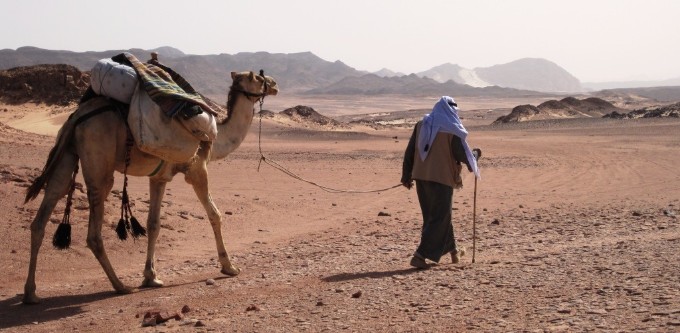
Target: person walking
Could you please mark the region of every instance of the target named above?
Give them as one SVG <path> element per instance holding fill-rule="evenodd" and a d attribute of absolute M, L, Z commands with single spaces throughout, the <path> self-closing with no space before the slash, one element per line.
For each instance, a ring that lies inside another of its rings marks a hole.
<path fill-rule="evenodd" d="M 452 204 L 453 190 L 462 188 L 463 184 L 461 176 L 462 164 L 466 165 L 468 171 L 473 172 L 476 177 L 480 177 L 477 160 L 481 154 L 481 149 L 470 150 L 466 140 L 468 134 L 459 117 L 457 104 L 452 97 L 443 96 L 434 106 L 431 112 L 415 125 L 404 155 L 401 184 L 411 190 L 414 181 L 423 218 L 421 241 L 410 262 L 411 266 L 421 269 L 430 267 L 426 259 L 438 263 L 443 255 L 450 253 L 453 264 L 459 262 L 464 252 L 464 248 L 458 248 L 455 240 L 452 222 Z"/>

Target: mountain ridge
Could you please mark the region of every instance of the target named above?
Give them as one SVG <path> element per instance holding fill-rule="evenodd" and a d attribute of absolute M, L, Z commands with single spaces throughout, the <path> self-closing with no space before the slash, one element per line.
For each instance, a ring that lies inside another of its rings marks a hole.
<path fill-rule="evenodd" d="M 569 81 L 569 73 L 563 77 L 544 78 L 542 82 L 533 76 L 529 81 L 543 83 L 544 87 L 518 80 L 500 80 L 502 84 L 496 83 L 493 78 L 504 76 L 486 68 L 479 68 L 472 70 L 448 63 L 438 66 L 414 76 L 396 73 L 384 68 L 376 77 L 368 76 L 368 72 L 358 70 L 338 60 L 333 62 L 327 61 L 308 51 L 295 53 L 243 52 L 233 54 L 191 55 L 169 46 L 164 46 L 149 50 L 138 49 L 76 52 L 63 50 L 49 50 L 31 46 L 25 46 L 16 50 L 6 49 L 0 50 L 0 69 L 41 64 L 65 64 L 74 66 L 83 71 L 88 71 L 100 59 L 107 58 L 123 52 L 130 52 L 142 61 L 146 61 L 152 52 L 158 52 L 160 61 L 180 73 L 200 91 L 207 95 L 222 95 L 228 88 L 230 71 L 257 70 L 263 69 L 267 75 L 276 77 L 280 87 L 289 93 L 321 93 L 325 91 L 337 94 L 343 90 L 347 94 L 423 93 L 433 91 L 440 93 L 453 94 L 464 90 L 464 94 L 477 95 L 503 95 L 504 89 L 510 88 L 507 93 L 514 96 L 519 93 L 515 90 L 528 91 L 568 91 L 558 84 L 562 81 Z M 562 68 L 544 59 L 543 64 L 550 63 L 553 68 L 547 72 L 567 73 Z M 520 72 L 519 76 L 530 77 L 527 73 L 529 69 L 511 69 L 510 72 Z M 344 84 L 353 84 L 364 89 L 339 88 L 344 79 Z M 496 68 L 508 70 L 508 63 Z M 418 87 L 427 87 L 426 91 L 417 91 Z M 393 80 L 377 80 L 381 76 Z M 402 87 L 393 87 L 401 82 Z M 439 87 L 434 89 L 438 81 Z M 382 83 L 389 86 L 381 87 Z"/>

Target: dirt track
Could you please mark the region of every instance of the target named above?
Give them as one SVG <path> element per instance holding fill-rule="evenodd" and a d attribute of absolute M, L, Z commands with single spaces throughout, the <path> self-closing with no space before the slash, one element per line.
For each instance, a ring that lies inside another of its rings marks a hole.
<path fill-rule="evenodd" d="M 195 331 L 426 331 L 676 331 L 680 329 L 680 191 L 680 120 L 607 121 L 590 120 L 496 128 L 471 128 L 470 144 L 484 149 L 477 212 L 477 262 L 471 265 L 473 177 L 467 176 L 464 189 L 454 194 L 454 226 L 458 242 L 469 249 L 461 265 L 445 262 L 427 271 L 412 270 L 407 263 L 418 242 L 420 215 L 415 192 L 401 188 L 376 194 L 331 194 L 294 180 L 263 164 L 258 173 L 257 124 L 243 146 L 226 160 L 210 164 L 213 197 L 224 214 L 223 232 L 230 255 L 244 273 L 232 279 L 220 276 L 211 228 L 190 187 L 179 176 L 168 186 L 158 249 L 158 270 L 167 287 L 116 296 L 97 262 L 85 245 L 87 206 L 84 193 L 77 193 L 72 247 L 66 251 L 55 251 L 48 242 L 57 225 L 49 225 L 38 265 L 37 292 L 44 302 L 33 307 L 19 304 L 27 268 L 30 224 L 40 200 L 22 205 L 26 181 L 41 168 L 54 138 L 22 133 L 4 126 L 0 131 L 0 209 L 5 212 L 5 239 L 0 244 L 0 260 L 5 263 L 0 284 L 0 329 L 10 332 Z M 369 135 L 339 136 L 323 132 L 299 131 L 265 122 L 263 148 L 269 157 L 305 177 L 331 187 L 354 189 L 384 188 L 399 182 L 401 158 L 410 129 L 371 131 Z M 123 281 L 132 286 L 141 283 L 146 240 L 119 242 L 113 229 L 103 232 L 109 256 Z M 191 310 L 179 321 L 172 320 L 154 328 L 142 328 L 140 314 L 155 309 L 177 312 L 186 304 Z M 148 197 L 146 180 L 132 178 L 130 190 L 138 218 L 144 216 Z M 119 199 L 111 195 L 106 214 L 111 225 L 118 220 Z M 61 219 L 62 201 L 53 214 L 54 221 Z"/>

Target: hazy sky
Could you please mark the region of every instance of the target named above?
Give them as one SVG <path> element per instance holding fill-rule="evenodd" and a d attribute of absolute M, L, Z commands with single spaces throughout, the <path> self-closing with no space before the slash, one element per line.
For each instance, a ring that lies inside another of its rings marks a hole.
<path fill-rule="evenodd" d="M 501 0 L 497 1 L 415 0 L 410 1 L 390 0 L 238 0 L 194 1 L 160 0 L 156 1 L 134 0 L 101 1 L 97 0 L 0 0 L 0 49 L 30 46 L 57 50 L 90 51 L 137 48 L 149 49 L 169 45 L 189 54 L 210 54 L 264 51 L 275 53 L 311 52 L 328 61 L 339 60 L 359 70 L 376 71 L 384 67 L 404 73 L 419 72 L 444 63 L 455 63 L 467 68 L 482 67 L 509 62 L 524 57 L 544 58 L 557 63 L 582 81 L 639 80 L 663 79 L 680 77 L 680 0 Z"/>

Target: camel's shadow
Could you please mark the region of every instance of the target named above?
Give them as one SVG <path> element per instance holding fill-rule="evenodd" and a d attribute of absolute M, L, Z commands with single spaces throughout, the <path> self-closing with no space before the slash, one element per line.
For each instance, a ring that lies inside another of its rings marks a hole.
<path fill-rule="evenodd" d="M 29 325 L 61 319 L 84 313 L 83 306 L 96 302 L 117 297 L 125 297 L 133 294 L 119 294 L 113 291 L 103 291 L 90 294 L 75 295 L 48 297 L 41 299 L 41 303 L 37 304 L 26 305 L 22 303 L 23 294 L 18 294 L 14 297 L 2 300 L 0 300 L 0 330 L 7 328 Z M 153 292 L 160 289 L 164 290 L 199 283 L 205 280 L 202 279 L 194 281 L 189 281 L 159 288 L 146 288 L 141 286 L 135 287 L 135 293 Z M 234 278 L 231 276 L 219 276 L 214 278 L 215 280 L 228 279 Z"/>
<path fill-rule="evenodd" d="M 47 322 L 73 316 L 79 314 L 84 313 L 83 306 L 97 301 L 110 298 L 124 296 L 108 291 L 89 294 L 49 297 L 42 299 L 40 304 L 26 305 L 22 304 L 22 299 L 23 295 L 19 294 L 11 298 L 0 300 L 0 330 L 13 327 L 18 327 L 35 323 Z"/>

